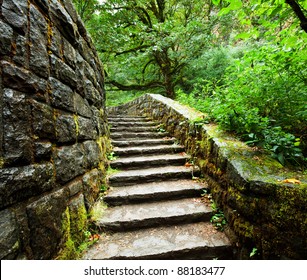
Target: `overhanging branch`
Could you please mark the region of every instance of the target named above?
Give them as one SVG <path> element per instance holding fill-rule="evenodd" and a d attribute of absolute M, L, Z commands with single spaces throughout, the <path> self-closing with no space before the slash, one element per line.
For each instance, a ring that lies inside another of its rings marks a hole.
<path fill-rule="evenodd" d="M 124 85 L 115 81 L 107 81 L 106 84 L 110 84 L 117 87 L 119 89 L 124 91 L 135 90 L 147 90 L 152 88 L 163 87 L 164 87 L 164 84 L 161 82 L 157 81 L 153 81 L 146 84 L 140 85 L 134 84 L 136 85 Z"/>
<path fill-rule="evenodd" d="M 307 18 L 302 10 L 300 6 L 296 1 L 292 0 L 286 0 L 285 2 L 290 5 L 292 9 L 296 15 L 299 19 L 300 21 L 300 25 L 303 30 L 307 33 Z"/>
<path fill-rule="evenodd" d="M 143 45 L 130 49 L 120 52 L 116 52 L 115 56 L 116 56 L 128 53 L 135 52 L 139 50 L 145 49 L 151 46 L 149 45 Z"/>

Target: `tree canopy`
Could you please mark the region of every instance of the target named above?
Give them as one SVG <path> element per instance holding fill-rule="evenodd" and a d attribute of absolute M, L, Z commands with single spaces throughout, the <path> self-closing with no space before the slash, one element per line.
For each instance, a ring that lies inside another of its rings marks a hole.
<path fill-rule="evenodd" d="M 217 26 L 222 24 L 213 10 L 214 6 L 211 0 L 204 1 L 172 0 L 153 0 L 149 1 L 139 0 L 123 1 L 119 0 L 102 1 L 88 25 L 106 67 L 107 83 L 121 90 L 143 90 L 154 89 L 166 93 L 167 97 L 175 98 L 175 86 L 182 81 L 182 72 L 192 59 L 196 58 L 209 48 L 215 37 L 218 37 Z M 222 27 L 227 29 L 227 21 Z"/>

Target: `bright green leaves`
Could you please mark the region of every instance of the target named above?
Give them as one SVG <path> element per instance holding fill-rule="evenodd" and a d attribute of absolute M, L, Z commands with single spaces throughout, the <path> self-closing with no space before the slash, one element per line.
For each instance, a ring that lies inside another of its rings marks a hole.
<path fill-rule="evenodd" d="M 231 11 L 235 11 L 241 9 L 243 5 L 241 0 L 228 0 L 226 1 L 230 4 L 228 5 L 219 12 L 219 16 L 221 16 L 227 14 Z"/>
<path fill-rule="evenodd" d="M 212 0 L 212 3 L 217 6 L 218 5 L 219 5 L 221 1 L 219 0 Z"/>
<path fill-rule="evenodd" d="M 180 92 L 178 98 L 182 101 L 208 114 L 209 118 L 218 122 L 223 129 L 235 133 L 250 145 L 260 146 L 268 151 L 282 164 L 304 164 L 304 157 L 301 150 L 307 147 L 305 132 L 307 128 L 306 108 L 307 96 L 306 86 L 307 72 L 305 65 L 307 49 L 297 49 L 293 48 L 289 51 L 284 51 L 284 46 L 272 45 L 267 44 L 258 46 L 254 44 L 252 47 L 243 47 L 244 55 L 237 55 L 241 52 L 239 48 L 232 48 L 224 49 L 224 55 L 216 51 L 211 51 L 212 57 L 206 56 L 199 63 L 214 61 L 219 61 L 219 64 L 215 64 L 212 68 L 204 67 L 206 80 L 193 79 L 201 83 L 194 83 L 194 91 L 187 96 Z M 214 83 L 214 70 L 220 68 L 219 83 Z"/>

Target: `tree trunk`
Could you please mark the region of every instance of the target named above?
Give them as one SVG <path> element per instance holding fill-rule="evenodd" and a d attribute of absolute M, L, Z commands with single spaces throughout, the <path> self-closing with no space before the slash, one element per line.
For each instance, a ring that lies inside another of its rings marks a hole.
<path fill-rule="evenodd" d="M 172 98 L 170 99 L 175 99 L 175 92 L 174 85 L 173 83 L 171 74 L 166 74 L 165 77 L 165 88 L 167 97 Z"/>

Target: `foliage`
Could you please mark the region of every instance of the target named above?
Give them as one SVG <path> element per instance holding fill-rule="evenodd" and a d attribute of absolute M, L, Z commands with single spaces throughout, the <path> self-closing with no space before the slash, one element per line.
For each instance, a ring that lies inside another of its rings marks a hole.
<path fill-rule="evenodd" d="M 175 86 L 181 81 L 184 68 L 188 66 L 191 59 L 198 57 L 213 42 L 217 43 L 219 36 L 217 29 L 226 29 L 229 25 L 229 15 L 225 16 L 228 20 L 217 20 L 214 6 L 210 0 L 200 2 L 195 0 L 191 1 L 181 0 L 153 0 L 149 1 L 141 0 L 124 1 L 120 0 L 107 0 L 98 5 L 90 20 L 85 23 L 95 42 L 101 58 L 105 66 L 107 84 L 113 89 L 130 90 L 149 90 L 162 93 L 173 98 Z"/>
<path fill-rule="evenodd" d="M 112 161 L 117 159 L 117 155 L 116 157 L 115 152 L 111 152 L 107 154 L 107 157 L 109 161 Z"/>
<path fill-rule="evenodd" d="M 93 18 L 93 14 L 98 7 L 99 5 L 99 0 L 73 0 L 73 2 L 75 5 L 77 11 L 84 23 L 86 23 Z"/>
<path fill-rule="evenodd" d="M 224 213 L 222 211 L 218 210 L 211 218 L 210 221 L 215 227 L 217 229 L 220 231 L 224 231 L 224 227 L 227 223 L 226 219 L 225 218 Z"/>
<path fill-rule="evenodd" d="M 117 106 L 121 104 L 124 104 L 138 97 L 144 93 L 140 91 L 112 91 L 108 90 L 106 93 L 106 106 L 108 107 Z"/>
<path fill-rule="evenodd" d="M 250 255 L 249 255 L 251 258 L 257 255 L 258 253 L 258 249 L 254 247 L 250 253 Z"/>
<path fill-rule="evenodd" d="M 226 48 L 213 49 L 204 55 L 205 59 L 198 61 L 201 76 L 189 74 L 191 78 L 190 88 L 181 87 L 177 92 L 177 97 L 180 101 L 193 106 L 208 114 L 209 118 L 219 123 L 221 127 L 228 131 L 235 133 L 250 145 L 257 145 L 269 151 L 283 164 L 305 165 L 307 153 L 307 117 L 306 107 L 307 99 L 307 70 L 305 64 L 307 56 L 307 36 L 301 28 L 299 19 L 295 17 L 290 7 L 282 1 L 263 1 L 253 0 L 244 2 L 239 0 L 230 0 L 226 1 L 214 1 L 215 5 L 221 5 L 220 15 L 230 14 L 241 23 L 241 29 L 231 35 L 232 43 Z M 303 6 L 307 7 L 307 1 L 297 1 Z M 216 61 L 220 63 L 211 63 Z"/>

